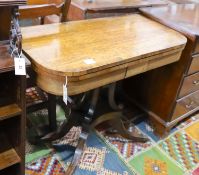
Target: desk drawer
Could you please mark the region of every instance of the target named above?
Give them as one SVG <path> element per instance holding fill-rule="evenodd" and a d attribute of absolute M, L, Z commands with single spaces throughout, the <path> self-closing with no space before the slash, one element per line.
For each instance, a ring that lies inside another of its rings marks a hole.
<path fill-rule="evenodd" d="M 175 108 L 174 111 L 172 118 L 172 121 L 186 115 L 189 115 L 199 110 L 199 91 L 197 91 L 191 94 L 190 95 L 178 100 Z"/>
<path fill-rule="evenodd" d="M 184 78 L 184 80 L 179 96 L 179 98 L 183 98 L 182 97 L 187 95 L 198 90 L 199 90 L 199 72 L 197 73 L 196 73 L 187 77 Z"/>
<path fill-rule="evenodd" d="M 189 69 L 188 74 L 191 74 L 199 71 L 199 54 L 197 55 L 196 55 L 192 57 L 192 61 Z"/>

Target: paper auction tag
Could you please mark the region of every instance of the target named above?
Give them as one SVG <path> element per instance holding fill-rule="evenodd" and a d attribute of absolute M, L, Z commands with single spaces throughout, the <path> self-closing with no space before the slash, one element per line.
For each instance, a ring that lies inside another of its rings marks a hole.
<path fill-rule="evenodd" d="M 89 64 L 95 64 L 96 62 L 94 59 L 90 58 L 83 60 L 85 64 L 91 65 Z"/>
<path fill-rule="evenodd" d="M 67 87 L 67 78 L 66 76 L 66 81 L 64 85 L 63 86 L 63 100 L 66 105 L 67 105 L 68 96 Z"/>
<path fill-rule="evenodd" d="M 25 58 L 20 57 L 16 57 L 14 58 L 15 70 L 15 75 L 26 75 L 26 69 L 25 62 Z"/>

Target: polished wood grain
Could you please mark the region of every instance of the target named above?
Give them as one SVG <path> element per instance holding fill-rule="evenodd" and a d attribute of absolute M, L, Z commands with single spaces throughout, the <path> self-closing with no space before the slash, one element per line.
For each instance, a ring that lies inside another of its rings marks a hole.
<path fill-rule="evenodd" d="M 199 71 L 199 55 L 195 55 L 193 56 L 192 57 L 192 61 L 190 67 L 188 71 L 188 74 L 191 74 Z"/>
<path fill-rule="evenodd" d="M 155 0 L 120 0 L 93 0 L 89 1 L 85 0 L 72 0 L 72 4 L 74 4 L 80 8 L 82 9 L 86 9 L 95 11 L 102 10 L 118 9 L 130 8 L 134 7 L 135 8 L 146 6 L 161 5 L 166 5 L 167 3 L 167 1 Z"/>
<path fill-rule="evenodd" d="M 53 74 L 58 74 L 64 76 L 79 76 L 94 72 L 120 64 L 122 64 L 133 61 L 138 60 L 142 57 L 147 57 L 175 49 L 182 48 L 186 40 L 183 36 L 174 31 L 155 22 L 149 20 L 139 15 L 131 15 L 123 17 L 91 20 L 89 20 L 78 22 L 73 22 L 65 24 L 58 24 L 24 28 L 22 29 L 24 46 L 25 53 L 31 56 L 31 60 L 36 67 Z M 86 60 L 93 59 L 95 63 L 93 64 L 86 64 Z M 147 28 L 142 26 L 148 26 Z"/>
<path fill-rule="evenodd" d="M 153 69 L 160 67 L 163 65 L 166 65 L 174 62 L 174 60 L 178 61 L 179 56 L 180 58 L 181 52 L 180 52 L 176 50 L 174 51 L 166 54 L 161 54 L 161 58 L 158 54 L 156 57 L 151 57 L 151 59 L 149 59 L 147 63 L 143 64 L 145 63 L 141 62 L 137 64 L 130 64 L 127 70 L 125 78 L 127 78 L 136 75 L 140 73 L 146 72 Z"/>
<path fill-rule="evenodd" d="M 13 149 L 11 144 L 8 141 L 8 140 L 4 134 L 0 133 L 1 144 L 0 147 L 0 171 L 2 171 L 2 170 L 18 163 L 20 163 L 21 160 L 15 149 Z"/>
<path fill-rule="evenodd" d="M 22 31 L 23 32 L 24 52 L 29 58 L 32 63 L 33 68 L 37 73 L 37 83 L 43 90 L 56 95 L 62 95 L 62 86 L 68 76 L 68 91 L 69 95 L 73 95 L 105 85 L 125 78 L 128 67 L 142 63 L 146 68 L 142 72 L 170 63 L 178 60 L 181 52 L 186 42 L 186 38 L 172 30 L 157 23 L 149 20 L 139 15 L 128 15 L 130 16 L 102 19 L 88 20 L 76 22 L 72 22 L 65 24 L 58 24 L 42 26 L 23 28 Z M 172 55 L 169 60 L 163 62 L 160 58 L 165 55 L 165 59 L 169 58 L 169 54 Z M 141 72 L 139 71 L 135 72 L 130 75 L 131 76 Z M 93 63 L 86 63 L 90 58 Z M 158 62 L 160 63 L 153 67 L 152 64 L 156 64 Z M 147 28 L 143 26 L 148 26 Z"/>
<path fill-rule="evenodd" d="M 0 44 L 0 72 L 5 72 L 7 71 L 14 70 L 14 61 L 13 59 L 8 52 L 9 51 L 9 47 L 8 44 Z"/>
<path fill-rule="evenodd" d="M 179 98 L 180 98 L 191 93 L 197 91 L 195 90 L 199 90 L 199 72 L 196 73 L 191 75 L 184 78 L 184 80 L 179 94 Z"/>
<path fill-rule="evenodd" d="M 20 157 L 19 157 L 14 149 L 10 149 L 2 153 L 0 153 L 0 170 L 7 168 L 20 162 Z"/>
<path fill-rule="evenodd" d="M 199 109 L 189 110 L 185 115 L 183 108 L 180 108 L 176 105 L 181 98 L 186 98 L 190 93 L 194 93 L 198 89 L 196 84 L 197 84 L 197 54 L 198 40 L 198 34 L 199 28 L 198 17 L 199 13 L 198 9 L 199 5 L 197 4 L 180 4 L 178 5 L 173 5 L 158 7 L 141 8 L 140 11 L 146 16 L 150 18 L 174 29 L 180 32 L 186 36 L 188 40 L 187 44 L 183 52 L 179 61 L 175 63 L 171 64 L 166 67 L 162 67 L 148 72 L 142 75 L 128 79 L 125 83 L 125 89 L 132 101 L 145 111 L 149 116 L 151 123 L 154 128 L 155 133 L 161 137 L 166 135 L 171 128 L 181 120 L 188 116 L 194 112 Z M 180 109 L 182 109 L 182 115 L 175 115 L 177 117 L 172 117 L 176 110 L 180 113 Z"/>
<path fill-rule="evenodd" d="M 199 40 L 199 22 L 198 18 L 199 14 L 199 4 L 177 4 L 179 5 L 175 5 L 160 7 L 155 8 L 139 9 L 148 16 L 160 22 L 162 22 L 166 25 L 181 32 L 187 36 L 189 38 L 193 40 L 196 40 L 197 45 L 195 47 L 194 53 L 195 51 L 195 53 L 199 52 L 199 46 L 198 48 Z M 155 16 L 158 14 L 158 17 Z"/>
<path fill-rule="evenodd" d="M 172 116 L 172 120 L 175 121 L 175 120 L 179 122 L 183 115 L 184 117 L 188 116 L 193 113 L 199 110 L 199 91 L 195 91 L 195 92 L 188 95 L 189 96 L 184 97 L 181 99 L 177 100 L 177 102 L 174 112 Z"/>
<path fill-rule="evenodd" d="M 0 73 L 7 72 L 13 70 L 14 70 L 14 60 L 12 56 L 11 56 L 9 52 L 9 48 L 8 41 L 4 42 L 1 43 L 0 41 Z M 26 58 L 26 64 L 27 66 L 31 64 L 30 63 Z"/>
<path fill-rule="evenodd" d="M 95 72 L 96 73 L 91 73 L 78 77 L 77 76 L 73 77 L 68 76 L 68 94 L 73 95 L 81 93 L 90 90 L 109 84 L 134 75 L 145 72 L 152 69 L 159 67 L 163 65 L 171 63 L 178 60 L 180 56 L 181 52 L 181 50 L 175 50 L 175 52 L 168 55 L 161 54 L 161 59 L 159 55 L 148 57 L 147 58 L 116 66 L 112 68 L 108 68 L 104 70 Z M 58 95 L 62 95 L 62 90 L 63 92 L 62 86 L 65 82 L 66 80 L 65 76 L 56 76 L 48 73 L 42 72 L 43 73 L 39 72 L 37 74 L 37 84 L 43 89 L 49 93 L 55 94 Z M 36 68 L 32 68 L 36 71 L 39 70 Z"/>
<path fill-rule="evenodd" d="M 197 41 L 195 45 L 194 51 L 196 54 L 199 53 L 199 40 L 197 38 Z"/>
<path fill-rule="evenodd" d="M 27 0 L 27 5 L 36 5 L 49 4 L 57 4 L 58 5 L 62 3 L 64 1 L 62 0 Z"/>
<path fill-rule="evenodd" d="M 11 104 L 6 106 L 0 107 L 0 121 L 6 119 L 7 119 L 14 116 L 21 114 L 22 111 L 20 107 L 16 104 Z"/>
<path fill-rule="evenodd" d="M 1 167 L 7 169 L 1 170 L 2 174 L 8 175 L 12 174 L 13 175 L 25 175 L 25 119 L 26 115 L 25 100 L 25 90 L 26 86 L 25 81 L 25 76 L 20 77 L 16 77 L 13 72 L 13 69 L 12 71 L 1 73 L 0 75 L 0 79 L 3 80 L 0 89 L 1 93 L 0 94 L 0 131 L 0 135 L 4 135 L 7 141 L 3 141 L 0 136 L 1 141 L 0 148 L 0 161 Z"/>
<path fill-rule="evenodd" d="M 58 23 L 67 21 L 67 17 L 68 9 L 70 4 L 70 0 L 28 0 L 28 2 L 26 6 L 21 6 L 19 9 L 20 15 L 20 19 L 22 19 L 21 24 L 26 26 L 27 20 L 32 21 L 32 24 L 39 25 L 39 24 L 54 23 Z M 50 106 L 46 104 L 48 103 L 52 103 L 47 100 L 44 101 L 36 104 L 32 103 L 26 107 L 28 112 L 40 110 L 42 108 L 47 108 L 48 106 L 49 119 L 49 123 L 51 130 L 55 130 L 56 128 L 56 124 L 55 120 L 57 119 L 52 119 L 51 116 L 53 116 L 55 110 L 52 110 L 52 105 Z M 35 81 L 35 75 L 30 67 L 27 69 L 27 73 L 29 76 L 29 78 L 27 82 L 27 88 L 36 86 Z M 42 95 L 42 91 L 40 91 L 40 96 Z M 22 20 L 25 19 L 25 21 Z M 47 98 L 50 99 L 50 98 L 51 97 Z"/>
<path fill-rule="evenodd" d="M 37 18 L 42 16 L 53 15 L 53 14 L 60 15 L 61 13 L 62 6 L 58 6 L 55 4 L 44 4 L 40 5 L 30 5 L 22 6 L 19 8 L 20 12 L 20 19 L 26 19 Z"/>
<path fill-rule="evenodd" d="M 11 51 L 9 46 L 10 42 L 11 24 L 11 20 L 14 15 L 13 11 L 18 14 L 18 6 L 26 3 L 22 0 L 15 1 L 9 0 L 4 4 L 1 3 L 6 1 L 2 0 L 0 2 L 0 62 L 0 80 L 1 84 L 0 89 L 0 138 L 1 142 L 0 147 L 0 174 L 5 175 L 25 175 L 25 123 L 26 113 L 25 100 L 26 76 L 15 76 L 14 70 L 13 55 L 11 55 Z M 17 32 L 21 33 L 20 32 L 19 27 Z"/>
<path fill-rule="evenodd" d="M 143 7 L 161 5 L 165 5 L 169 3 L 167 0 L 161 1 L 163 0 L 93 0 L 89 1 L 85 0 L 72 0 L 71 3 L 69 10 L 68 19 L 70 20 L 74 20 L 87 19 L 103 17 L 124 15 L 125 14 L 136 13 L 138 12 L 138 8 Z"/>
<path fill-rule="evenodd" d="M 23 30 L 24 42 L 24 53 L 30 60 L 37 75 L 37 83 L 40 88 L 51 94 L 58 95 L 62 95 L 63 91 L 63 84 L 67 81 L 68 95 L 74 95 L 94 89 L 95 90 L 91 100 L 91 108 L 89 108 L 89 116 L 85 115 L 85 123 L 83 123 L 83 132 L 80 137 L 73 161 L 66 173 L 67 174 L 72 174 L 77 165 L 86 140 L 88 135 L 88 130 L 90 123 L 89 117 L 91 109 L 93 110 L 96 104 L 99 92 L 97 88 L 126 78 L 126 75 L 130 76 L 174 62 L 178 60 L 186 43 L 186 38 L 178 33 L 155 22 L 151 21 L 140 15 L 131 15 L 122 17 L 98 19 L 67 23 L 24 28 Z M 129 135 L 120 121 L 114 117 L 118 121 L 113 121 L 113 123 L 119 131 L 123 131 L 123 136 Z M 138 138 L 133 136 L 128 138 L 146 141 L 146 139 Z M 136 69 L 136 64 L 139 68 L 143 64 L 145 69 Z M 62 129 L 67 129 L 67 127 L 62 126 Z M 132 66 L 135 66 L 135 72 Z"/>
<path fill-rule="evenodd" d="M 67 17 L 69 6 L 71 1 L 69 0 L 29 0 L 28 5 L 22 6 L 19 7 L 20 17 L 20 19 L 32 19 L 40 17 L 42 18 L 41 23 L 42 25 L 44 22 L 44 17 L 46 17 L 50 15 L 55 15 L 60 16 L 58 22 L 63 22 L 67 21 Z"/>
<path fill-rule="evenodd" d="M 7 40 L 9 40 L 10 28 L 11 12 L 12 8 L 10 6 L 8 7 L 1 7 L 0 5 L 0 12 L 1 10 L 0 17 L 1 21 L 0 30 L 0 41 Z M 6 15 L 6 19 L 5 17 Z"/>

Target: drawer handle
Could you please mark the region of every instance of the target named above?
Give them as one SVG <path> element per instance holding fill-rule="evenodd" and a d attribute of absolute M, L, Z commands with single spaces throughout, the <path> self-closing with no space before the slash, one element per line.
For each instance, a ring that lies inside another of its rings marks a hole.
<path fill-rule="evenodd" d="M 193 82 L 194 85 L 199 85 L 199 80 L 196 80 L 194 81 Z"/>
<path fill-rule="evenodd" d="M 188 109 L 191 108 L 194 103 L 194 101 L 191 101 L 190 103 L 186 105 L 187 110 Z"/>

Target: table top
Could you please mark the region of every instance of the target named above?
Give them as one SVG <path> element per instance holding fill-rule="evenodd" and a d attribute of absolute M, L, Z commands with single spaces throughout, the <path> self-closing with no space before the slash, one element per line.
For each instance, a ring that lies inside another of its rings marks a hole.
<path fill-rule="evenodd" d="M 72 4 L 83 10 L 91 10 L 95 11 L 102 10 L 121 9 L 126 8 L 135 8 L 158 5 L 164 5 L 168 4 L 168 1 L 166 0 L 72 0 Z"/>
<path fill-rule="evenodd" d="M 199 37 L 199 4 L 180 4 L 176 5 L 173 5 L 161 7 L 156 7 L 142 8 L 140 9 L 142 13 L 143 13 L 147 16 L 175 29 L 185 34 L 189 37 Z"/>
<path fill-rule="evenodd" d="M 23 49 L 26 55 L 27 55 L 34 66 L 41 70 L 55 75 L 66 76 L 77 76 L 84 75 L 130 62 L 132 62 L 147 57 L 164 53 L 184 47 L 186 42 L 186 38 L 177 32 L 147 18 L 137 14 L 119 17 L 115 17 L 78 21 L 59 24 L 53 24 L 41 26 L 26 27 L 22 28 L 23 40 Z"/>

